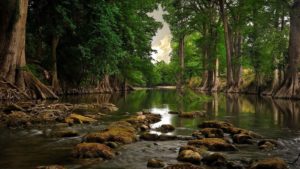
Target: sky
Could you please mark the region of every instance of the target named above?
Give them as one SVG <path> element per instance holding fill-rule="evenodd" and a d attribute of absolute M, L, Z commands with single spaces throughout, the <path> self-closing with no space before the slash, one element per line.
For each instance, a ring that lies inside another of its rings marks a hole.
<path fill-rule="evenodd" d="M 172 50 L 171 45 L 171 41 L 172 37 L 170 29 L 168 23 L 165 22 L 162 15 L 165 13 L 160 5 L 159 8 L 148 15 L 151 16 L 157 21 L 161 22 L 163 25 L 163 27 L 157 31 L 155 36 L 153 37 L 152 42 L 152 49 L 158 51 L 152 53 L 152 58 L 156 61 L 154 62 L 161 61 L 165 61 L 166 63 L 170 63 L 170 54 Z"/>

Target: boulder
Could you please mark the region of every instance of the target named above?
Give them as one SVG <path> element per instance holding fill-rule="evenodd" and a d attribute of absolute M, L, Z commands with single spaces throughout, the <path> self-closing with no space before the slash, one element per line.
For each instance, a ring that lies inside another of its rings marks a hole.
<path fill-rule="evenodd" d="M 84 140 L 87 142 L 93 142 L 102 143 L 111 141 L 112 142 L 116 142 L 124 144 L 129 144 L 134 142 L 137 141 L 136 132 L 135 128 L 132 127 L 132 125 L 124 121 L 119 121 L 121 122 L 116 122 L 111 124 L 107 129 L 99 132 L 93 133 L 88 134 L 84 136 Z"/>
<path fill-rule="evenodd" d="M 156 168 L 163 168 L 165 165 L 163 161 L 162 160 L 154 159 L 149 159 L 147 163 L 147 167 Z"/>
<path fill-rule="evenodd" d="M 202 157 L 198 152 L 191 150 L 183 150 L 181 151 L 180 151 L 177 159 L 178 161 L 189 162 L 196 164 L 199 164 L 201 161 Z"/>
<path fill-rule="evenodd" d="M 165 124 L 163 126 L 162 124 L 159 128 L 155 129 L 161 132 L 164 133 L 166 133 L 171 132 L 175 130 L 175 127 L 169 124 Z"/>
<path fill-rule="evenodd" d="M 239 150 L 233 145 L 228 143 L 223 139 L 217 138 L 203 138 L 205 139 L 193 140 L 189 141 L 188 144 L 189 145 L 190 145 L 198 147 L 204 146 L 208 148 L 208 150 L 213 151 L 235 151 Z"/>
<path fill-rule="evenodd" d="M 281 146 L 276 140 L 270 139 L 266 139 L 259 141 L 258 144 L 259 149 L 264 150 L 268 150 L 266 151 L 271 150 L 272 150 Z"/>
<path fill-rule="evenodd" d="M 286 169 L 288 168 L 286 163 L 283 159 L 279 158 L 267 158 L 269 159 L 260 160 L 256 162 L 251 165 L 250 169 Z"/>
<path fill-rule="evenodd" d="M 253 144 L 253 143 L 252 139 L 254 138 L 246 134 L 242 133 L 240 134 L 235 134 L 233 137 L 233 139 L 234 143 L 241 144 Z"/>
<path fill-rule="evenodd" d="M 80 123 L 80 124 L 87 123 L 92 123 L 98 121 L 92 118 L 88 117 L 73 113 L 74 114 L 71 114 L 67 117 L 65 118 L 65 122 L 69 124 Z"/>
<path fill-rule="evenodd" d="M 224 137 L 224 133 L 222 129 L 214 128 L 203 128 L 205 129 L 201 129 L 199 132 L 199 134 L 201 133 L 204 137 L 209 138 L 222 138 Z"/>
<path fill-rule="evenodd" d="M 79 158 L 98 158 L 100 157 L 104 159 L 112 159 L 115 155 L 112 149 L 109 147 L 103 144 L 95 143 L 81 143 L 77 145 L 76 146 L 73 151 L 73 153 L 74 157 Z"/>
<path fill-rule="evenodd" d="M 229 127 L 233 127 L 233 124 L 227 122 L 221 121 L 204 121 L 203 123 L 198 126 L 201 128 L 214 128 L 225 129 Z"/>
<path fill-rule="evenodd" d="M 212 154 L 205 156 L 202 160 L 204 164 L 211 166 L 226 166 L 227 161 L 225 155 L 221 153 L 212 153 Z"/>

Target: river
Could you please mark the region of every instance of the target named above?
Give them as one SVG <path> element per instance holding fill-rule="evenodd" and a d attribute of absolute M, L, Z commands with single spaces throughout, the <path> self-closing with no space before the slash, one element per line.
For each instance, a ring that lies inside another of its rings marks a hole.
<path fill-rule="evenodd" d="M 192 132 L 197 129 L 197 125 L 205 120 L 212 119 L 224 120 L 230 122 L 239 127 L 252 130 L 268 138 L 275 139 L 284 145 L 284 148 L 268 152 L 261 151 L 257 148 L 246 147 L 236 153 L 231 153 L 227 155 L 231 158 L 241 159 L 264 158 L 268 156 L 278 156 L 283 158 L 289 162 L 296 158 L 300 151 L 300 101 L 278 100 L 273 100 L 270 98 L 262 98 L 252 95 L 235 95 L 213 94 L 208 97 L 204 94 L 199 94 L 200 99 L 189 92 L 183 95 L 178 95 L 175 90 L 168 89 L 158 90 L 138 90 L 126 94 L 71 96 L 63 98 L 57 102 L 82 103 L 109 102 L 116 104 L 120 110 L 105 117 L 97 124 L 72 126 L 72 128 L 83 135 L 87 133 L 97 131 L 104 128 L 110 123 L 127 117 L 139 111 L 146 109 L 158 114 L 162 114 L 162 121 L 152 126 L 153 128 L 162 124 L 171 124 L 175 126 L 176 130 L 169 134 L 182 135 L 191 135 Z M 116 168 L 125 169 L 141 169 L 146 168 L 147 160 L 154 157 L 160 158 L 168 163 L 176 163 L 177 152 L 180 145 L 185 145 L 186 141 L 147 142 L 143 141 L 124 146 L 120 150 L 120 154 L 114 159 L 109 161 L 85 160 L 73 159 L 71 156 L 72 148 L 81 141 L 81 137 L 65 138 L 59 138 L 51 137 L 51 133 L 56 127 L 47 126 L 27 129 L 0 129 L 0 169 L 28 169 L 43 165 L 59 164 L 71 169 L 81 169 L 85 168 L 110 169 Z M 170 110 L 179 111 L 184 111 L 205 110 L 209 116 L 202 118 L 184 119 L 168 113 Z M 300 161 L 289 168 L 294 169 L 300 168 Z"/>

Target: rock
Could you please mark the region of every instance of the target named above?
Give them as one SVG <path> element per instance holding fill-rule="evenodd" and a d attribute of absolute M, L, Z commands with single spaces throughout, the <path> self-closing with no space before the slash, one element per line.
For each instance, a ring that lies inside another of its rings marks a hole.
<path fill-rule="evenodd" d="M 104 112 L 113 112 L 118 111 L 118 107 L 115 105 L 111 103 L 103 103 L 99 105 L 100 110 Z"/>
<path fill-rule="evenodd" d="M 199 132 L 199 134 L 201 133 L 204 137 L 209 138 L 222 138 L 224 137 L 224 133 L 222 129 L 214 128 L 203 128 L 205 129 L 201 129 Z"/>
<path fill-rule="evenodd" d="M 109 147 L 114 149 L 119 147 L 118 143 L 114 142 L 108 142 L 104 144 L 108 146 L 109 146 Z"/>
<path fill-rule="evenodd" d="M 280 158 L 267 158 L 269 159 L 260 160 L 256 162 L 251 165 L 250 169 L 286 169 L 288 168 L 286 162 Z"/>
<path fill-rule="evenodd" d="M 10 104 L 6 106 L 5 106 L 3 110 L 3 112 L 8 113 L 10 113 L 14 111 L 19 111 L 24 112 L 25 110 L 23 108 L 16 104 Z"/>
<path fill-rule="evenodd" d="M 246 134 L 242 133 L 240 134 L 235 134 L 233 137 L 233 139 L 234 143 L 241 144 L 253 144 L 253 143 L 252 139 L 254 138 Z"/>
<path fill-rule="evenodd" d="M 259 149 L 268 151 L 271 150 L 272 150 L 280 146 L 281 146 L 276 140 L 270 139 L 264 139 L 266 140 L 262 140 L 258 142 L 258 145 Z"/>
<path fill-rule="evenodd" d="M 48 166 L 39 166 L 35 169 L 65 169 L 65 167 L 58 165 L 52 165 Z"/>
<path fill-rule="evenodd" d="M 84 136 L 84 140 L 87 142 L 93 142 L 102 143 L 111 141 L 112 142 L 116 142 L 124 144 L 129 144 L 134 142 L 137 141 L 136 132 L 135 128 L 132 127 L 132 125 L 124 121 L 119 121 L 121 122 L 116 122 L 111 124 L 107 129 L 96 133 L 91 133 Z"/>
<path fill-rule="evenodd" d="M 206 113 L 204 112 L 199 111 L 196 111 L 192 112 L 181 112 L 179 115 L 179 117 L 184 118 L 188 118 L 201 117 L 205 117 L 206 115 Z"/>
<path fill-rule="evenodd" d="M 201 161 L 202 157 L 198 152 L 191 150 L 182 150 L 179 154 L 177 160 L 186 162 L 190 162 L 195 164 L 199 164 Z"/>
<path fill-rule="evenodd" d="M 164 133 L 166 133 L 171 132 L 175 130 L 175 127 L 169 124 L 165 124 L 163 126 L 162 124 L 159 128 L 155 129 L 161 132 Z"/>
<path fill-rule="evenodd" d="M 160 160 L 156 159 L 150 159 L 149 161 L 148 159 L 147 167 L 157 168 L 161 168 L 165 166 L 164 162 Z"/>
<path fill-rule="evenodd" d="M 143 125 L 147 125 L 155 123 L 160 121 L 161 119 L 161 115 L 158 114 L 144 113 L 139 115 L 133 116 L 131 117 L 125 120 L 125 121 L 138 128 Z"/>
<path fill-rule="evenodd" d="M 202 156 L 206 156 L 206 155 L 208 152 L 206 147 L 197 148 L 197 147 L 187 145 L 185 146 L 180 147 L 179 152 L 180 153 L 185 150 L 191 150 L 195 152 L 197 152 Z"/>
<path fill-rule="evenodd" d="M 146 131 L 150 130 L 150 127 L 146 125 L 141 125 L 140 130 L 142 131 Z"/>
<path fill-rule="evenodd" d="M 177 136 L 171 135 L 161 135 L 150 133 L 146 132 L 148 133 L 143 133 L 140 137 L 140 139 L 148 141 L 163 141 L 176 140 L 177 138 Z"/>
<path fill-rule="evenodd" d="M 238 134 L 242 134 L 247 135 L 253 138 L 263 138 L 262 136 L 252 131 L 248 130 L 235 127 L 229 127 L 227 128 L 223 128 L 223 131 L 227 133 L 230 133 L 232 135 Z"/>
<path fill-rule="evenodd" d="M 76 146 L 73 151 L 73 153 L 74 157 L 79 158 L 96 158 L 100 157 L 104 159 L 112 159 L 115 155 L 112 149 L 109 147 L 103 144 L 95 143 L 81 143 L 77 145 Z"/>
<path fill-rule="evenodd" d="M 73 114 L 75 113 L 71 114 L 67 117 L 65 118 L 65 122 L 69 124 L 79 123 L 81 124 L 85 123 L 89 123 L 96 122 L 97 120 L 84 116 L 77 114 Z"/>
<path fill-rule="evenodd" d="M 19 127 L 26 126 L 30 125 L 31 118 L 32 117 L 26 114 L 26 113 L 19 111 L 14 112 L 10 113 L 7 117 L 7 126 L 10 127 Z"/>
<path fill-rule="evenodd" d="M 225 158 L 224 154 L 218 153 L 213 153 L 209 155 L 204 157 L 202 160 L 204 164 L 205 163 L 206 165 L 213 166 L 225 166 L 227 162 L 226 157 Z"/>
<path fill-rule="evenodd" d="M 57 137 L 75 137 L 79 136 L 78 132 L 74 130 L 70 129 L 63 129 L 61 130 L 55 131 L 53 135 Z"/>
<path fill-rule="evenodd" d="M 59 121 L 63 121 L 64 117 L 61 117 L 65 115 L 64 114 L 62 111 L 58 110 L 44 109 L 46 110 L 43 110 L 39 112 L 38 113 L 35 119 L 35 121 L 40 123 L 43 122 L 50 122 Z"/>
<path fill-rule="evenodd" d="M 208 148 L 208 150 L 213 151 L 235 151 L 239 150 L 233 145 L 228 143 L 223 139 L 217 138 L 203 138 L 205 139 L 193 140 L 189 141 L 188 144 L 189 145 L 190 145 L 198 147 L 204 146 Z"/>
<path fill-rule="evenodd" d="M 168 114 L 180 114 L 180 112 L 178 111 L 169 111 Z"/>
<path fill-rule="evenodd" d="M 233 127 L 233 124 L 227 122 L 219 121 L 205 121 L 200 125 L 198 126 L 201 128 L 217 128 L 222 129 L 230 127 Z"/>
<path fill-rule="evenodd" d="M 185 164 L 176 164 L 170 165 L 164 168 L 165 169 L 206 169 L 200 166 L 194 165 L 187 163 L 183 163 Z"/>

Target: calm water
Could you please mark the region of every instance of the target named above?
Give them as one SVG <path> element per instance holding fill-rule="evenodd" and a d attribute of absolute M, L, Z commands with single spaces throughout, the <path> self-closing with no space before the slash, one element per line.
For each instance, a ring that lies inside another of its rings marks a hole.
<path fill-rule="evenodd" d="M 153 125 L 153 128 L 162 124 L 173 124 L 177 129 L 171 134 L 182 135 L 190 135 L 202 121 L 210 119 L 217 119 L 229 121 L 237 126 L 255 131 L 263 135 L 268 138 L 273 138 L 284 144 L 285 148 L 283 149 L 270 152 L 261 152 L 255 147 L 245 147 L 239 152 L 230 154 L 230 158 L 235 159 L 246 158 L 262 158 L 268 156 L 279 156 L 291 162 L 300 152 L 300 102 L 272 100 L 267 98 L 259 98 L 255 96 L 243 96 L 217 94 L 210 96 L 210 100 L 199 93 L 200 98 L 189 92 L 181 96 L 177 94 L 175 90 L 138 90 L 125 95 L 95 95 L 63 98 L 60 102 L 81 103 L 112 102 L 118 106 L 120 110 L 105 117 L 97 124 L 89 125 L 79 125 L 71 127 L 83 135 L 89 132 L 93 132 L 104 128 L 110 122 L 125 118 L 143 109 L 147 109 L 154 113 L 161 114 L 163 118 L 161 122 Z M 50 127 L 46 128 L 24 129 L 13 130 L 1 129 L 0 142 L 0 169 L 25 169 L 34 168 L 39 165 L 62 164 L 69 168 L 80 169 L 86 168 L 109 169 L 116 168 L 141 169 L 146 168 L 147 159 L 155 157 L 160 158 L 169 163 L 176 163 L 177 151 L 179 146 L 187 143 L 183 141 L 179 141 L 157 142 L 159 143 L 141 141 L 133 144 L 124 146 L 120 150 L 121 154 L 111 161 L 83 160 L 79 160 L 71 158 L 72 147 L 81 141 L 80 137 L 63 139 L 51 137 L 51 132 L 55 131 L 55 127 Z M 178 118 L 178 116 L 168 114 L 169 110 L 189 111 L 204 110 L 208 113 L 208 117 L 204 118 L 186 119 Z M 300 161 L 290 169 L 300 168 Z"/>

